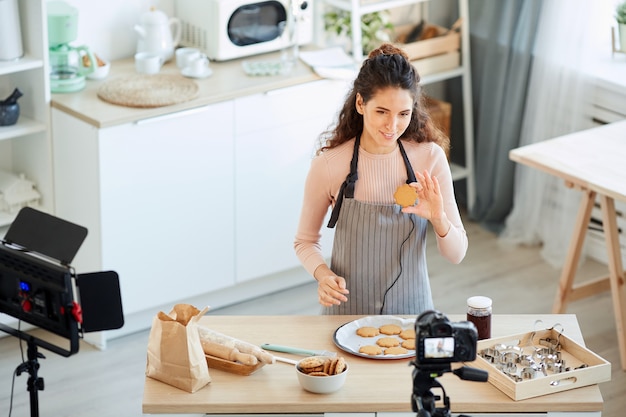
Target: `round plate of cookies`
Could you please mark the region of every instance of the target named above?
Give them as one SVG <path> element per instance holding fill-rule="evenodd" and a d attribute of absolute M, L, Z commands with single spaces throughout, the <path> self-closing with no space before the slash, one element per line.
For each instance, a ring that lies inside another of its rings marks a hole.
<path fill-rule="evenodd" d="M 415 340 L 416 336 L 414 326 L 416 320 L 387 315 L 380 316 L 367 316 L 344 324 L 335 331 L 333 338 L 336 345 L 341 349 L 354 355 L 372 359 L 399 359 L 415 357 Z"/>

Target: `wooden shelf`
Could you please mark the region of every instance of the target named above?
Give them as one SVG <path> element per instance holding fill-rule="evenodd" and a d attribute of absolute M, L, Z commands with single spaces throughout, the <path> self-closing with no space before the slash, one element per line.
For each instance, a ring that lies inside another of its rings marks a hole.
<path fill-rule="evenodd" d="M 0 61 L 0 75 L 5 75 L 24 71 L 33 69 L 42 68 L 44 65 L 43 61 L 26 55 L 24 57 L 14 61 L 10 61 L 6 62 Z"/>
<path fill-rule="evenodd" d="M 341 0 L 326 0 L 326 3 L 338 9 L 355 12 L 354 6 L 355 4 L 359 6 L 357 13 L 360 15 L 364 15 L 378 11 L 391 9 L 414 4 L 417 3 L 429 1 L 430 0 L 387 0 L 366 2 Z"/>
<path fill-rule="evenodd" d="M 41 122 L 22 116 L 20 116 L 17 123 L 11 126 L 0 126 L 0 141 L 10 139 L 17 138 L 31 134 L 43 132 L 47 131 L 47 126 L 45 123 Z"/>

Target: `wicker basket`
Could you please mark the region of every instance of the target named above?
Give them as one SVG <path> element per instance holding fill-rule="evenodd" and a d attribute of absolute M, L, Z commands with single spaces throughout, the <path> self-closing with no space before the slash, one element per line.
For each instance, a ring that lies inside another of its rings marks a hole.
<path fill-rule="evenodd" d="M 451 104 L 447 102 L 441 101 L 431 97 L 425 96 L 424 101 L 427 109 L 433 121 L 435 126 L 441 130 L 447 137 L 450 137 L 451 113 Z M 449 159 L 449 153 L 448 156 Z"/>

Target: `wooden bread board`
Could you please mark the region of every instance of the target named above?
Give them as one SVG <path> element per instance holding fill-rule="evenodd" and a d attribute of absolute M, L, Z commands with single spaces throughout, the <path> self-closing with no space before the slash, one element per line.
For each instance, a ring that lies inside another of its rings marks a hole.
<path fill-rule="evenodd" d="M 245 365 L 240 363 L 227 360 L 213 356 L 204 354 L 205 355 L 209 369 L 217 369 L 231 373 L 246 376 L 250 375 L 255 372 L 259 369 L 265 365 L 260 361 L 255 365 Z"/>

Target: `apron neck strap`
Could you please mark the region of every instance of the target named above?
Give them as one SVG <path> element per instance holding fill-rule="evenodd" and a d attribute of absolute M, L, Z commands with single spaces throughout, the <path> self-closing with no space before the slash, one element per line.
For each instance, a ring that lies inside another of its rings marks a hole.
<path fill-rule="evenodd" d="M 412 183 L 417 182 L 415 175 L 407 155 L 400 139 L 398 139 L 398 143 L 400 152 L 403 158 L 407 172 L 407 179 L 406 183 L 408 184 Z"/>
<path fill-rule="evenodd" d="M 360 133 L 356 137 L 353 151 L 353 155 L 350 166 L 350 171 L 345 180 L 342 184 L 339 191 L 334 208 L 333 208 L 327 228 L 334 228 L 338 219 L 344 197 L 347 198 L 354 198 L 355 184 L 358 178 L 357 168 L 360 143 Z M 399 149 L 404 161 L 407 172 L 407 184 L 417 182 L 415 175 L 407 155 L 401 142 L 401 140 L 398 140 Z"/>
<path fill-rule="evenodd" d="M 358 164 L 358 156 L 360 144 L 360 133 L 356 136 L 353 151 L 353 156 L 350 165 L 350 171 L 345 180 L 342 184 L 333 209 L 331 215 L 327 228 L 334 228 L 338 219 L 342 203 L 345 195 L 345 198 L 354 198 L 355 184 L 358 178 L 357 168 Z"/>

